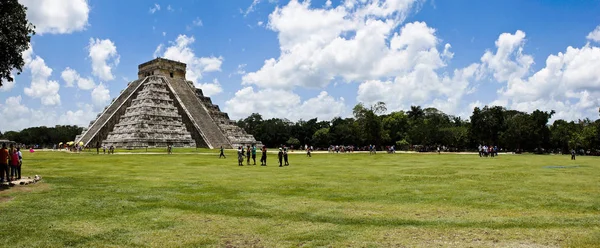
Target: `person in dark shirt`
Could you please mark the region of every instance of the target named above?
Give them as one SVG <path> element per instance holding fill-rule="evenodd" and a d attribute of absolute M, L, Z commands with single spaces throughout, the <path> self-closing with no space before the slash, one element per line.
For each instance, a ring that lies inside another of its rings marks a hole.
<path fill-rule="evenodd" d="M 247 165 L 250 165 L 251 154 L 251 150 L 250 145 L 247 145 L 246 153 L 247 161 Z"/>
<path fill-rule="evenodd" d="M 282 148 L 279 148 L 278 156 L 279 166 L 279 167 L 283 167 L 282 166 L 283 153 Z"/>
<path fill-rule="evenodd" d="M 222 157 L 226 159 L 226 155 L 225 157 L 224 152 L 223 146 L 221 146 L 220 151 L 219 159 L 220 158 Z"/>
<path fill-rule="evenodd" d="M 251 153 L 252 155 L 253 165 L 256 165 L 256 147 L 254 144 L 252 147 Z"/>
<path fill-rule="evenodd" d="M 285 166 L 289 166 L 288 157 L 288 153 L 287 148 L 284 148 L 283 155 L 284 160 L 284 164 Z"/>
<path fill-rule="evenodd" d="M 243 163 L 244 151 L 242 146 L 241 145 L 238 149 L 237 154 L 238 152 L 238 166 L 243 166 Z"/>
<path fill-rule="evenodd" d="M 263 146 L 261 150 L 262 153 L 260 161 L 261 162 L 261 166 L 266 166 L 267 164 L 267 150 L 266 146 Z"/>
<path fill-rule="evenodd" d="M 576 153 L 574 149 L 573 148 L 571 151 L 571 160 L 577 160 L 575 159 Z"/>

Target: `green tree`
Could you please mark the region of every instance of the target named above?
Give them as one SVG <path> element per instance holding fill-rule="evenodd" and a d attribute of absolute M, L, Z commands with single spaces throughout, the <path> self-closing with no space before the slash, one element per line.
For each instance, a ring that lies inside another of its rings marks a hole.
<path fill-rule="evenodd" d="M 363 133 L 362 137 L 364 142 L 374 144 L 378 146 L 381 145 L 383 135 L 383 131 L 381 117 L 377 115 L 384 112 L 387 110 L 386 106 L 384 102 L 379 102 L 366 109 L 362 103 L 357 104 L 353 109 L 353 113 Z"/>
<path fill-rule="evenodd" d="M 12 70 L 17 70 L 17 74 L 20 74 L 25 63 L 22 57 L 22 53 L 29 48 L 30 44 L 31 36 L 35 34 L 34 27 L 31 23 L 28 22 L 26 15 L 27 8 L 18 2 L 18 0 L 2 0 L 0 3 L 0 45 L 0 62 L 0 87 L 2 87 L 2 80 L 6 80 L 10 82 L 14 80 L 11 74 Z"/>
<path fill-rule="evenodd" d="M 315 147 L 321 147 L 319 148 L 329 147 L 329 128 L 322 128 L 318 130 L 313 134 L 312 140 Z"/>
<path fill-rule="evenodd" d="M 410 145 L 409 142 L 405 139 L 401 139 L 403 140 L 396 141 L 395 145 L 397 150 L 409 150 Z"/>
<path fill-rule="evenodd" d="M 290 137 L 286 143 L 289 145 L 293 145 L 294 146 L 299 147 L 300 143 L 301 144 L 299 140 L 298 139 L 294 137 Z"/>

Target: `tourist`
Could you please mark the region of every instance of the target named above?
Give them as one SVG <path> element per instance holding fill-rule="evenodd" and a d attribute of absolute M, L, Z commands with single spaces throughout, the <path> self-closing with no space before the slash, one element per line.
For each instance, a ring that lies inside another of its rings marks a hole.
<path fill-rule="evenodd" d="M 252 147 L 252 152 L 251 150 L 252 155 L 253 165 L 256 165 L 256 147 L 254 144 Z"/>
<path fill-rule="evenodd" d="M 284 160 L 284 164 L 285 166 L 289 166 L 288 157 L 288 149 L 286 148 L 284 148 L 283 156 Z"/>
<path fill-rule="evenodd" d="M 100 144 L 98 141 L 96 144 L 97 154 L 99 154 Z"/>
<path fill-rule="evenodd" d="M 283 152 L 281 146 L 279 149 L 278 155 L 279 167 L 283 167 L 282 166 Z"/>
<path fill-rule="evenodd" d="M 307 146 L 309 145 L 306 145 L 307 157 L 311 157 L 311 148 L 309 147 Z"/>
<path fill-rule="evenodd" d="M 170 144 L 168 144 L 167 149 L 168 154 L 172 154 L 172 145 Z"/>
<path fill-rule="evenodd" d="M 20 150 L 20 148 L 15 149 L 17 150 L 18 159 L 19 161 L 17 169 L 18 176 L 17 179 L 21 179 L 21 175 L 22 159 L 22 154 Z"/>
<path fill-rule="evenodd" d="M 247 161 L 247 165 L 251 165 L 248 163 L 250 163 L 251 155 L 251 150 L 250 145 L 247 145 L 246 153 Z"/>
<path fill-rule="evenodd" d="M 261 162 L 261 166 L 266 166 L 267 164 L 267 150 L 266 146 L 262 145 L 264 146 L 261 149 L 261 153 L 262 153 L 260 161 Z"/>
<path fill-rule="evenodd" d="M 573 148 L 571 151 L 571 160 L 577 160 L 575 159 L 576 153 L 574 149 Z"/>
<path fill-rule="evenodd" d="M 222 157 L 226 159 L 226 157 L 224 153 L 224 149 L 222 145 L 220 148 L 220 152 L 219 159 Z"/>
<path fill-rule="evenodd" d="M 16 149 L 11 145 L 10 157 L 11 175 L 11 181 L 14 181 L 21 178 L 20 174 L 19 165 L 20 161 L 19 156 Z"/>
<path fill-rule="evenodd" d="M 237 151 L 238 155 L 238 166 L 243 166 L 243 162 L 244 152 L 242 146 L 239 146 Z"/>
<path fill-rule="evenodd" d="M 0 182 L 4 182 L 8 182 L 10 176 L 9 171 L 9 166 L 8 162 L 9 158 L 9 154 L 5 143 L 3 143 L 1 148 L 0 151 Z M 5 180 L 6 177 L 6 181 Z"/>

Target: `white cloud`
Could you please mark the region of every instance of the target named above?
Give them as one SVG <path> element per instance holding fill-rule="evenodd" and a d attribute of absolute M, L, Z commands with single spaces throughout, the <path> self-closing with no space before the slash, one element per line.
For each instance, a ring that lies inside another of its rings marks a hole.
<path fill-rule="evenodd" d="M 36 55 L 34 55 L 32 47 L 31 47 L 22 54 L 25 62 L 25 69 L 28 69 L 31 73 L 32 80 L 30 86 L 24 89 L 25 94 L 33 98 L 40 98 L 43 105 L 60 105 L 60 96 L 58 92 L 60 87 L 58 83 L 53 80 L 49 80 L 53 70 L 47 66 L 42 58 Z"/>
<path fill-rule="evenodd" d="M 47 33 L 58 34 L 72 33 L 72 32 L 84 30 L 88 24 L 88 17 L 90 9 L 87 0 L 20 0 L 18 1 L 28 8 L 27 13 L 27 17 L 30 22 L 36 26 L 36 33 L 41 34 Z"/>
<path fill-rule="evenodd" d="M 264 66 L 257 71 L 245 74 L 242 79 L 244 86 L 253 84 L 265 89 L 290 91 L 297 87 L 323 89 L 335 79 L 341 79 L 347 82 L 362 82 L 358 89 L 357 100 L 369 104 L 384 100 L 392 110 L 408 107 L 412 104 L 432 105 L 449 112 L 457 112 L 461 105 L 463 96 L 472 92 L 471 83 L 480 77 L 480 64 L 474 64 L 455 70 L 451 75 L 441 74 L 447 62 L 453 58 L 450 44 L 443 44 L 443 51 L 438 50 L 441 41 L 435 34 L 435 30 L 423 22 L 407 23 L 396 33 L 408 13 L 419 1 L 346 1 L 338 6 L 327 5 L 323 8 L 312 8 L 309 1 L 301 2 L 293 0 L 283 7 L 277 9 L 270 15 L 267 27 L 278 33 L 281 53 L 279 57 L 266 60 Z"/>
<path fill-rule="evenodd" d="M 173 12 L 174 12 L 174 9 L 170 6 L 172 5 L 168 5 L 167 8 L 168 11 Z"/>
<path fill-rule="evenodd" d="M 514 34 L 502 33 L 496 43 L 497 49 L 495 56 L 488 52 L 482 57 L 489 73 L 493 74 L 495 79 L 507 85 L 498 91 L 498 99 L 493 102 L 513 109 L 530 112 L 536 109 L 549 111 L 554 109 L 557 113 L 553 118 L 575 119 L 597 115 L 597 110 L 600 105 L 600 69 L 600 48 L 587 44 L 580 48 L 568 47 L 565 52 L 549 55 L 546 60 L 545 67 L 532 74 L 528 73 L 533 60 L 530 55 L 523 55 L 525 32 L 518 31 Z"/>
<path fill-rule="evenodd" d="M 153 14 L 161 9 L 160 5 L 156 3 L 155 2 L 154 6 L 149 9 L 149 13 L 152 14 Z"/>
<path fill-rule="evenodd" d="M 7 92 L 13 89 L 16 83 L 16 81 L 15 74 L 14 76 L 11 72 L 11 76 L 13 79 L 13 81 L 11 82 L 7 80 L 2 79 L 2 86 L 0 88 L 0 92 Z"/>
<path fill-rule="evenodd" d="M 214 96 L 222 92 L 223 90 L 218 80 L 218 79 L 215 78 L 212 83 L 209 83 L 195 84 L 196 87 L 202 89 L 204 96 Z"/>
<path fill-rule="evenodd" d="M 275 89 L 267 89 L 256 91 L 251 87 L 245 87 L 235 93 L 234 97 L 226 102 L 224 109 L 233 119 L 245 118 L 252 113 L 258 112 L 265 118 L 284 118 L 295 121 L 301 119 L 309 119 L 317 117 L 322 120 L 329 120 L 337 116 L 341 116 L 345 114 L 346 107 L 343 98 L 336 99 L 328 94 L 325 90 L 317 96 L 302 102 L 300 96 L 290 91 Z"/>
<path fill-rule="evenodd" d="M 257 24 L 259 26 L 263 26 L 264 22 L 263 24 L 263 21 L 258 21 Z"/>
<path fill-rule="evenodd" d="M 405 35 L 400 38 L 391 33 L 403 20 L 414 1 L 368 1 L 364 4 L 354 3 L 353 8 L 342 5 L 329 9 L 316 9 L 310 7 L 310 1 L 300 2 L 293 0 L 283 7 L 279 7 L 270 15 L 267 27 L 278 33 L 281 53 L 279 57 L 266 60 L 264 66 L 258 71 L 249 73 L 242 78 L 245 85 L 253 84 L 265 88 L 292 89 L 296 87 L 322 88 L 329 84 L 336 76 L 348 81 L 360 81 L 392 76 L 410 70 L 412 66 L 426 60 L 442 65 L 442 60 L 436 57 L 439 53 L 435 47 L 438 42 L 437 37 L 428 34 L 434 32 L 425 23 L 417 22 L 405 25 L 406 32 L 414 36 Z M 387 46 L 388 41 L 394 44 Z"/>
<path fill-rule="evenodd" d="M 105 87 L 106 86 L 102 83 L 101 82 L 98 86 L 93 89 L 91 93 L 92 101 L 93 105 L 97 108 L 101 109 L 102 108 L 108 104 L 110 100 L 110 94 L 109 89 Z"/>
<path fill-rule="evenodd" d="M 221 71 L 221 66 L 223 62 L 223 57 L 196 57 L 196 56 L 192 48 L 190 47 L 195 41 L 194 36 L 179 35 L 175 41 L 170 43 L 171 46 L 167 47 L 161 57 L 181 62 L 187 64 L 186 78 L 195 83 L 196 87 L 200 85 L 199 82 L 205 73 L 217 71 Z M 155 57 L 163 51 L 162 44 L 157 47 L 155 51 Z"/>
<path fill-rule="evenodd" d="M 593 41 L 598 42 L 600 43 L 600 25 L 593 30 L 593 31 L 588 34 L 586 38 L 589 40 Z"/>
<path fill-rule="evenodd" d="M 160 57 L 161 52 L 162 53 L 164 46 L 163 44 L 159 44 L 155 50 L 153 54 L 153 57 L 156 58 Z"/>
<path fill-rule="evenodd" d="M 261 1 L 262 0 L 253 0 L 253 1 L 249 7 L 248 7 L 244 13 L 244 16 L 246 16 L 250 13 L 254 11 L 256 7 Z"/>
<path fill-rule="evenodd" d="M 192 25 L 190 25 L 186 26 L 186 30 L 189 31 L 193 29 L 195 27 L 199 27 L 203 26 L 203 24 L 202 20 L 198 17 L 193 21 L 192 20 Z"/>
<path fill-rule="evenodd" d="M 84 78 L 80 76 L 78 72 L 68 67 L 61 73 L 61 77 L 66 83 L 66 87 L 73 87 L 76 82 L 78 87 L 78 88 L 84 90 L 89 90 L 93 89 L 96 85 L 92 78 L 88 77 L 89 78 Z"/>
<path fill-rule="evenodd" d="M 162 32 L 163 37 L 166 36 L 167 33 L 166 32 Z"/>
<path fill-rule="evenodd" d="M 39 109 L 32 109 L 23 104 L 21 95 L 20 95 L 7 98 L 3 105 L 0 101 L 0 115 L 4 118 L 11 120 L 11 121 L 3 123 L 1 131 L 5 132 L 10 130 L 17 131 L 26 128 L 36 126 L 74 125 L 83 126 L 83 127 L 88 126 L 89 122 L 95 118 L 97 113 L 93 110 L 91 105 L 78 103 L 77 105 L 78 109 L 74 111 L 70 110 L 60 114 L 58 114 L 55 107 L 47 108 L 46 106 Z"/>
<path fill-rule="evenodd" d="M 104 81 L 110 81 L 114 79 L 114 77 L 111 71 L 113 67 L 116 67 L 119 63 L 120 57 L 118 53 L 115 45 L 110 39 L 106 39 L 102 40 L 98 39 L 90 38 L 89 45 L 89 56 L 92 61 L 92 74 Z"/>
<path fill-rule="evenodd" d="M 202 21 L 198 16 L 193 22 L 192 24 L 195 26 L 203 26 L 203 22 Z"/>

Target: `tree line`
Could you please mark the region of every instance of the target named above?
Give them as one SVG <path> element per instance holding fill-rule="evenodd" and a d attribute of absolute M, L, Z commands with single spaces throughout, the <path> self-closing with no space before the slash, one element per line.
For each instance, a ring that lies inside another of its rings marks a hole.
<path fill-rule="evenodd" d="M 357 147 L 364 147 L 372 144 L 380 148 L 395 145 L 398 150 L 433 150 L 442 145 L 452 151 L 461 151 L 474 150 L 480 145 L 493 145 L 508 151 L 547 152 L 560 152 L 567 153 L 572 149 L 596 152 L 600 149 L 600 119 L 594 120 L 586 119 L 574 121 L 556 120 L 550 125 L 550 120 L 555 113 L 536 110 L 531 113 L 509 110 L 499 106 L 487 106 L 475 109 L 468 120 L 455 116 L 446 114 L 435 108 L 422 108 L 418 106 L 411 106 L 410 110 L 387 113 L 386 104 L 381 102 L 368 107 L 358 103 L 353 109 L 353 117 L 347 118 L 336 117 L 329 121 L 320 121 L 316 118 L 294 122 L 278 118 L 264 119 L 259 113 L 254 113 L 244 119 L 237 121 L 237 125 L 269 147 L 276 147 L 283 144 L 296 147 L 307 144 L 317 148 L 326 148 L 332 145 L 351 145 Z M 32 127 L 17 131 L 0 132 L 0 138 L 28 145 L 37 145 L 48 147 L 61 142 L 73 141 L 76 135 L 82 133 L 83 127 L 68 125 L 58 125 L 54 127 Z"/>
<path fill-rule="evenodd" d="M 440 145 L 452 151 L 476 150 L 479 145 L 493 145 L 508 151 L 522 151 L 543 153 L 550 152 L 560 152 L 567 153 L 572 149 L 596 152 L 600 149 L 600 119 L 594 121 L 586 119 L 569 122 L 561 119 L 549 123 L 555 112 L 536 110 L 530 113 L 507 109 L 500 106 L 487 106 L 474 109 L 470 119 L 465 120 L 457 116 L 449 115 L 435 108 L 424 108 L 412 105 L 409 111 L 397 111 L 385 114 L 387 110 L 385 103 L 380 102 L 368 107 L 359 102 L 353 109 L 353 117 L 349 118 L 336 117 L 329 121 L 320 121 L 316 118 L 294 122 L 278 118 L 264 119 L 259 113 L 254 113 L 244 119 L 237 120 L 237 125 L 269 147 L 275 147 L 283 144 L 296 147 L 307 144 L 315 147 L 326 148 L 332 145 L 340 145 L 362 147 L 372 144 L 380 148 L 395 145 L 397 149 L 406 150 L 410 149 L 423 151 L 430 149 L 434 150 Z"/>
<path fill-rule="evenodd" d="M 27 128 L 20 131 L 8 131 L 4 133 L 0 133 L 0 138 L 5 139 L 30 146 L 38 145 L 44 147 L 50 147 L 61 142 L 65 142 L 74 141 L 74 138 L 83 131 L 84 128 L 73 125 L 58 125 L 54 127 L 48 127 L 44 126 Z"/>

